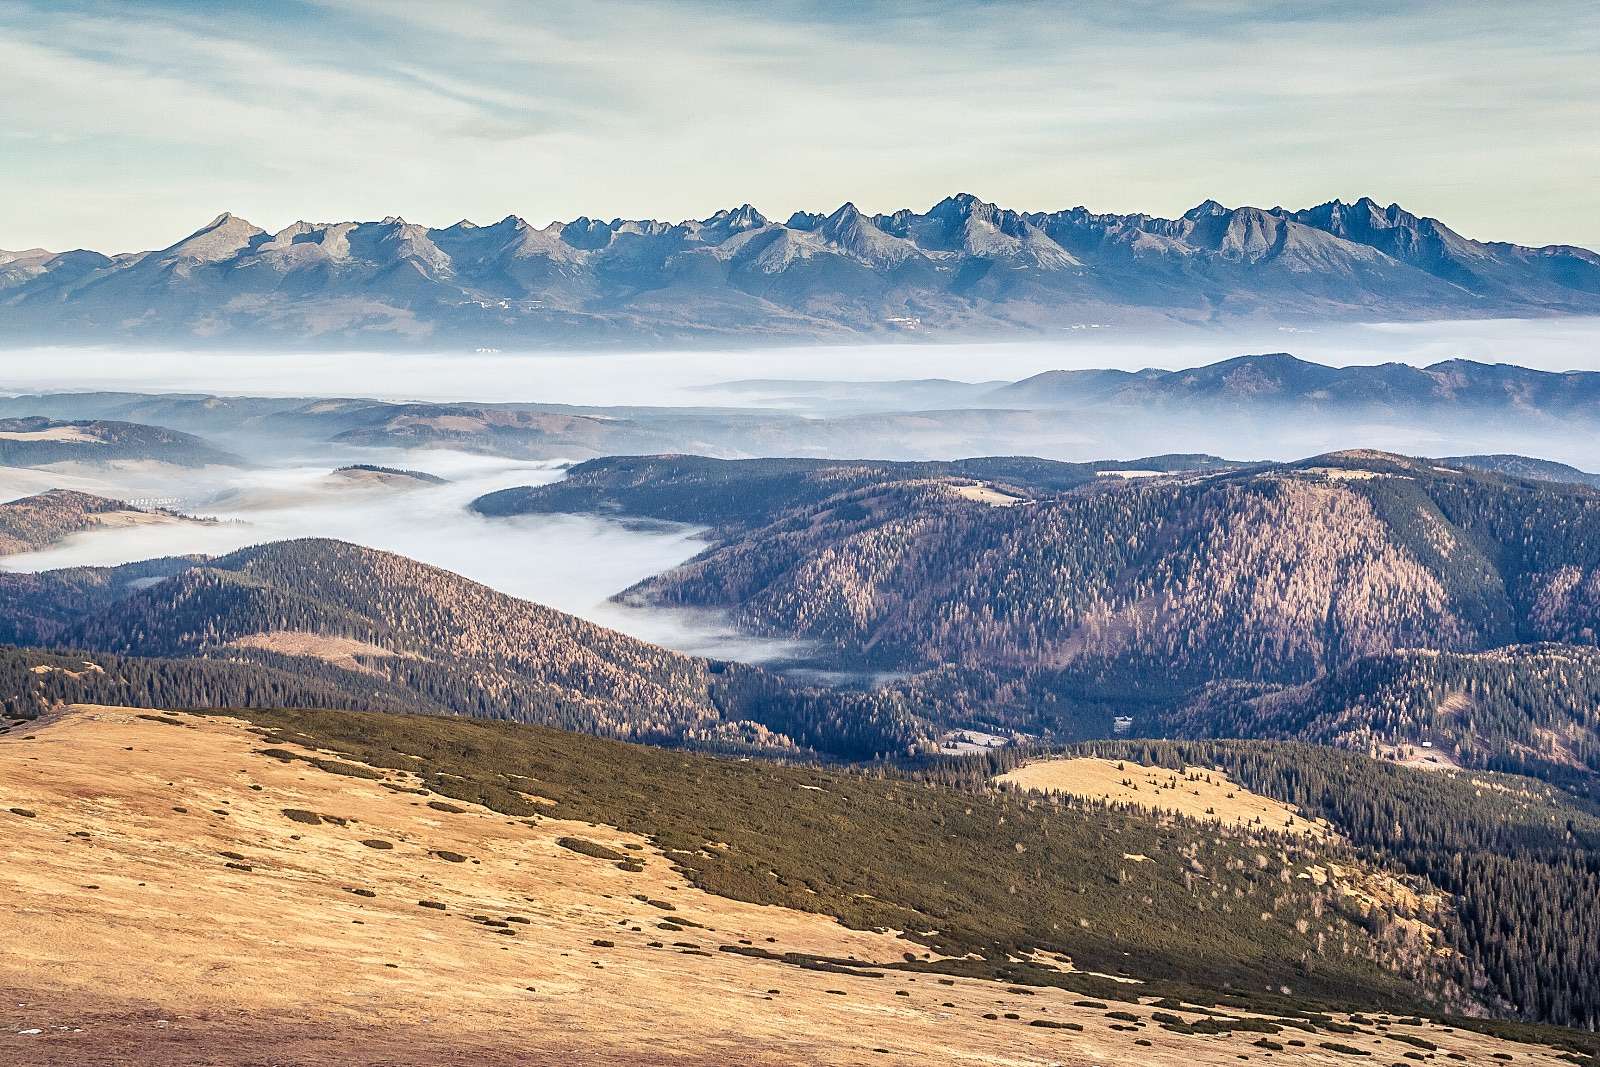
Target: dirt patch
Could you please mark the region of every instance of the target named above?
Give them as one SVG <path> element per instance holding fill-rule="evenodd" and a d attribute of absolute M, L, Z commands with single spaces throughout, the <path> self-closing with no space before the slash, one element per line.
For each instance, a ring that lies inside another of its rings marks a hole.
<path fill-rule="evenodd" d="M 75 679 L 79 679 L 92 674 L 104 674 L 103 668 L 97 664 L 90 661 L 83 661 L 82 670 L 74 670 L 65 666 L 46 664 L 35 665 L 29 668 L 31 673 L 42 675 L 53 673 L 59 673 Z"/>
<path fill-rule="evenodd" d="M 1460 770 L 1460 765 L 1452 756 L 1436 747 L 1424 747 L 1406 744 L 1383 750 L 1385 757 L 1399 764 L 1425 770 Z"/>
<path fill-rule="evenodd" d="M 1010 507 L 1025 502 L 1025 498 L 1000 491 L 984 484 L 980 483 L 972 485 L 956 485 L 950 487 L 953 493 L 960 498 L 999 507 Z"/>
<path fill-rule="evenodd" d="M 254 648 L 289 656 L 313 658 L 343 669 L 378 675 L 378 671 L 358 660 L 358 656 L 382 658 L 422 658 L 410 653 L 399 653 L 361 640 L 299 631 L 273 631 L 240 637 L 228 643 L 230 647 Z"/>
<path fill-rule="evenodd" d="M 44 441 L 74 443 L 102 443 L 102 439 L 79 427 L 69 426 L 60 426 L 33 431 L 0 431 L 0 439 L 23 441 Z"/>

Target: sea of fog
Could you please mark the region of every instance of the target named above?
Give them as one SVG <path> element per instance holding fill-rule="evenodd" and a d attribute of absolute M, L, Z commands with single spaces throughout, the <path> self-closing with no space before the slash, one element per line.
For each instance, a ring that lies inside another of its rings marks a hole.
<path fill-rule="evenodd" d="M 70 390 L 189 391 L 231 395 L 359 397 L 427 401 L 508 401 L 611 405 L 701 405 L 712 402 L 750 402 L 705 391 L 705 387 L 729 380 L 771 378 L 858 381 L 945 378 L 963 381 L 1013 380 L 1051 369 L 1191 367 L 1243 354 L 1284 351 L 1333 366 L 1396 361 L 1422 365 L 1453 358 L 1517 364 L 1547 370 L 1600 369 L 1600 318 L 1552 318 L 1539 320 L 1482 320 L 1297 328 L 1188 329 L 1136 334 L 1110 327 L 1069 331 L 1050 341 L 995 343 L 912 343 L 677 351 L 395 353 L 391 352 L 302 353 L 129 351 L 112 348 L 61 348 L 0 352 L 0 393 Z"/>
<path fill-rule="evenodd" d="M 0 499 L 10 499 L 52 487 L 71 488 L 123 499 L 171 503 L 185 513 L 216 518 L 216 524 L 149 525 L 84 532 L 46 550 L 0 558 L 0 570 L 35 571 L 77 566 L 108 566 L 161 556 L 223 553 L 249 545 L 296 537 L 330 537 L 398 553 L 460 574 L 506 593 L 560 609 L 642 639 L 695 654 L 757 662 L 777 661 L 803 651 L 798 644 L 743 637 L 712 612 L 627 607 L 609 598 L 637 582 L 685 561 L 705 546 L 691 526 L 644 528 L 586 516 L 561 515 L 490 519 L 470 511 L 466 504 L 481 494 L 512 486 L 548 483 L 563 476 L 562 463 L 534 463 L 437 450 L 402 452 L 341 452 L 258 469 L 182 471 L 135 463 L 111 470 L 43 471 L 0 468 Z M 448 484 L 414 489 L 356 488 L 329 479 L 332 469 L 356 461 L 425 471 L 449 479 Z"/>
<path fill-rule="evenodd" d="M 940 378 L 968 381 L 1012 380 L 1053 368 L 1194 366 L 1248 352 L 1284 351 L 1333 365 L 1402 361 L 1421 365 L 1457 357 L 1551 369 L 1600 369 L 1600 319 L 1555 319 L 1374 325 L 1318 330 L 1185 331 L 1132 337 L 1114 329 L 1076 331 L 1057 340 L 1006 344 L 900 344 L 679 352 L 405 353 L 168 353 L 97 348 L 0 352 L 0 392 L 107 389 L 140 392 L 187 391 L 233 395 L 348 396 L 431 401 L 515 401 L 609 405 L 744 405 L 779 402 L 712 386 L 741 378 L 870 381 Z M 498 489 L 562 478 L 564 466 L 442 451 L 357 450 L 328 445 L 309 454 L 254 457 L 260 467 L 193 472 L 133 463 L 110 469 L 0 470 L 0 501 L 60 486 L 133 501 L 171 502 L 189 514 L 214 516 L 217 524 L 146 526 L 78 534 L 50 550 L 0 560 L 8 571 L 118 564 L 162 555 L 223 552 L 264 541 L 307 536 L 333 537 L 400 553 L 651 641 L 695 653 L 768 662 L 805 653 L 799 645 L 744 638 L 714 614 L 624 607 L 612 595 L 691 557 L 704 546 L 697 530 L 685 527 L 645 529 L 596 518 L 563 516 L 486 519 L 466 509 L 473 497 Z M 1205 451 L 1240 459 L 1291 459 L 1335 448 L 1378 447 L 1424 455 L 1513 450 L 1600 469 L 1600 443 L 1508 427 L 1331 424 L 1183 425 L 1170 420 L 1152 429 L 1117 424 L 1060 428 L 1061 440 L 960 440 L 948 446 L 963 456 L 1025 451 L 1070 459 L 1121 458 L 1166 451 Z M 328 472 L 355 461 L 418 469 L 450 479 L 444 486 L 399 492 L 332 486 Z"/>

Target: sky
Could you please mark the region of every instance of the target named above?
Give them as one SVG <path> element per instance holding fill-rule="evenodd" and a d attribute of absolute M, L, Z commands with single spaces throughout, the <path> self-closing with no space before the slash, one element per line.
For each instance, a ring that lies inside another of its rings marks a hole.
<path fill-rule="evenodd" d="M 0 248 L 142 250 L 166 246 L 226 209 L 273 231 L 292 222 L 401 217 L 433 226 L 517 214 L 537 224 L 577 217 L 692 219 L 748 201 L 773 218 L 853 202 L 867 212 L 926 207 L 959 190 L 1025 211 L 1072 207 L 1173 216 L 1201 201 L 1293 207 L 1366 195 L 1442 219 L 1471 238 L 1600 246 L 1600 7 L 1591 0 L 1266 3 L 1203 0 L 1052 3 L 909 0 L 884 3 L 450 0 L 277 0 L 271 3 L 60 0 L 0 0 Z"/>

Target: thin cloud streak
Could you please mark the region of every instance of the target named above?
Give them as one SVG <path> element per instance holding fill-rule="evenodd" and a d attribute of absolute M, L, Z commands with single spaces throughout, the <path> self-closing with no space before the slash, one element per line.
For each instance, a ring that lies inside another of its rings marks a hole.
<path fill-rule="evenodd" d="M 146 5 L 136 19 L 114 4 L 0 6 L 0 63 L 9 73 L 0 107 L 0 148 L 15 160 L 0 178 L 0 246 L 160 247 L 226 207 L 274 230 L 298 218 L 406 217 L 434 223 L 519 213 L 538 223 L 584 214 L 688 218 L 749 199 L 773 216 L 853 200 L 868 211 L 920 206 L 961 188 L 1022 208 L 1089 207 L 1175 214 L 1201 199 L 1301 205 L 1338 195 L 1396 199 L 1479 237 L 1600 244 L 1600 222 L 1583 203 L 1600 170 L 1598 139 L 1573 135 L 1593 122 L 1600 30 L 1591 5 L 1562 2 L 1516 13 L 1477 5 L 1344 5 L 1331 15 L 1279 4 L 1265 17 L 1247 5 L 1087 5 L 888 4 L 862 14 L 823 4 L 739 8 L 704 4 L 400 4 L 330 0 L 314 7 L 223 17 L 181 6 Z"/>

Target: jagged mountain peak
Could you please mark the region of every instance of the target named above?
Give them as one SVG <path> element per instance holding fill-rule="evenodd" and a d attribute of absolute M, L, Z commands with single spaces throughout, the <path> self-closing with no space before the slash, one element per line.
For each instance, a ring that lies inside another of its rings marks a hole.
<path fill-rule="evenodd" d="M 270 236 L 264 230 L 225 210 L 204 226 L 159 253 L 160 259 L 166 262 L 183 261 L 206 262 L 224 260 Z"/>
<path fill-rule="evenodd" d="M 606 247 L 612 239 L 614 228 L 610 223 L 581 216 L 560 228 L 561 239 L 572 246 L 582 249 L 595 250 Z"/>
<path fill-rule="evenodd" d="M 967 219 L 975 217 L 987 220 L 992 218 L 1001 210 L 994 204 L 983 200 L 974 194 L 963 192 L 945 198 L 931 207 L 926 214 L 932 217 Z"/>
<path fill-rule="evenodd" d="M 1203 218 L 1220 216 L 1230 214 L 1230 209 L 1214 199 L 1208 198 L 1182 214 L 1183 219 L 1197 220 Z"/>
<path fill-rule="evenodd" d="M 186 240 L 212 233 L 259 233 L 263 231 L 248 221 L 227 211 L 223 211 L 206 224 L 190 234 Z"/>
<path fill-rule="evenodd" d="M 167 249 L 112 259 L 88 252 L 8 254 L 0 260 L 0 330 L 37 340 L 104 339 L 118 322 L 148 340 L 277 338 L 369 344 L 375 328 L 401 338 L 498 344 L 645 335 L 657 341 L 746 334 L 807 339 L 869 335 L 912 328 L 928 333 L 1047 333 L 1085 323 L 1213 322 L 1236 317 L 1293 321 L 1600 313 L 1600 255 L 1568 246 L 1527 247 L 1467 240 L 1438 221 L 1365 197 L 1302 209 L 1233 207 L 1208 199 L 1175 219 L 1069 210 L 1023 213 L 960 191 L 926 209 L 867 215 L 849 201 L 826 214 L 799 210 L 778 224 L 747 203 L 681 223 L 584 217 L 536 228 L 514 214 L 485 227 L 466 220 L 435 230 L 390 215 L 379 222 L 297 223 L 270 235 L 227 211 Z"/>
<path fill-rule="evenodd" d="M 750 204 L 746 203 L 737 207 L 720 209 L 707 218 L 684 224 L 699 228 L 700 232 L 729 236 L 768 225 L 769 221 L 764 215 Z"/>
<path fill-rule="evenodd" d="M 762 213 L 747 202 L 735 208 L 718 210 L 707 222 L 723 222 L 731 226 L 742 228 L 753 228 L 766 225 L 768 220 Z"/>

